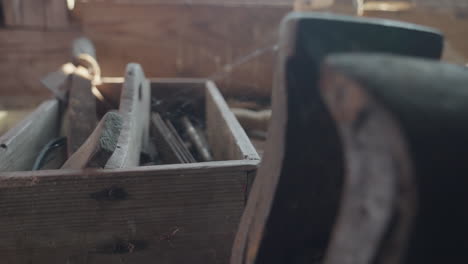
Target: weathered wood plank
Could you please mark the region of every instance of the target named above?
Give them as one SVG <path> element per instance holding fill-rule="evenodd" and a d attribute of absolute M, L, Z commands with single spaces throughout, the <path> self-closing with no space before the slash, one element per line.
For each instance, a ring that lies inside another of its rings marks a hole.
<path fill-rule="evenodd" d="M 71 169 L 94 168 L 103 168 L 117 147 L 117 143 L 122 127 L 122 119 L 118 112 L 109 112 L 105 114 L 96 127 L 83 144 L 71 156 L 62 167 L 62 169 Z"/>
<path fill-rule="evenodd" d="M 245 200 L 243 189 L 247 170 L 255 169 L 257 162 L 247 161 L 218 162 L 153 166 L 119 170 L 104 170 L 92 171 L 88 170 L 52 171 L 0 174 L 0 190 L 2 194 L 2 202 L 0 206 L 0 232 L 2 236 L 0 243 L 0 254 L 4 262 L 14 264 L 29 262 L 40 263 L 79 263 L 102 264 L 123 262 L 128 263 L 228 263 L 232 242 Z"/>
<path fill-rule="evenodd" d="M 57 136 L 58 132 L 59 114 L 59 104 L 57 100 L 50 100 L 41 104 L 38 108 L 0 138 L 0 171 L 18 171 L 31 170 L 35 159 L 44 145 Z"/>
<path fill-rule="evenodd" d="M 33 27 L 41 29 L 45 26 L 45 13 L 44 0 L 3 0 L 4 15 L 5 19 L 5 24 L 8 26 L 20 26 Z"/>
<path fill-rule="evenodd" d="M 6 26 L 17 27 L 24 27 L 40 29 L 49 29 L 66 28 L 69 24 L 68 10 L 66 6 L 66 1 L 62 0 L 3 0 L 3 8 Z"/>
<path fill-rule="evenodd" d="M 206 94 L 205 105 L 207 139 L 212 149 L 213 155 L 216 160 L 229 160 L 242 159 L 259 160 L 259 157 L 256 151 L 245 132 L 227 105 L 221 94 L 213 82 L 207 80 L 206 87 Z"/>
<path fill-rule="evenodd" d="M 122 69 L 129 60 L 140 63 L 148 76 L 181 77 L 198 77 L 207 78 L 221 72 L 226 71 L 221 79 L 223 92 L 230 91 L 239 95 L 244 94 L 255 96 L 270 96 L 270 91 L 273 60 L 273 51 L 268 49 L 262 55 L 255 57 L 238 67 L 232 69 L 224 66 L 257 50 L 271 47 L 277 40 L 277 27 L 282 17 L 289 11 L 290 7 L 259 5 L 239 6 L 155 4 L 151 5 L 125 4 L 84 3 L 77 6 L 77 17 L 82 25 L 83 31 L 94 42 L 100 58 L 104 76 L 121 76 Z M 134 45 L 140 47 L 130 54 L 125 55 L 125 60 L 116 55 L 126 47 Z M 246 28 L 246 24 L 252 25 Z M 165 25 L 156 27 L 153 25 Z"/>
<path fill-rule="evenodd" d="M 89 77 L 85 77 L 77 73 L 75 73 L 70 76 L 68 103 L 65 118 L 67 142 L 67 152 L 69 157 L 76 151 L 78 150 L 91 134 L 95 128 L 98 122 L 96 110 L 96 99 L 92 92 L 92 82 Z"/>
<path fill-rule="evenodd" d="M 143 146 L 148 143 L 149 135 L 150 96 L 151 97 L 149 84 L 140 65 L 132 63 L 127 66 L 125 77 L 125 81 L 122 88 L 119 110 L 123 120 L 122 129 L 119 138 L 117 148 L 107 163 L 106 168 L 114 168 L 135 167 L 139 165 L 140 153 Z"/>
<path fill-rule="evenodd" d="M 0 78 L 2 81 L 0 85 L 0 95 L 5 96 L 26 95 L 47 98 L 51 93 L 40 84 L 40 80 L 47 74 L 54 71 L 64 63 L 70 60 L 70 44 L 79 33 L 70 31 L 64 32 L 51 32 L 24 30 L 12 30 L 0 29 Z"/>
<path fill-rule="evenodd" d="M 221 90 L 226 96 L 235 95 L 258 97 L 270 97 L 271 91 L 275 51 L 271 49 L 233 69 L 224 66 L 254 51 L 271 46 L 277 42 L 277 28 L 282 17 L 291 10 L 291 6 L 273 6 L 266 3 L 238 5 L 207 4 L 134 4 L 128 3 L 114 4 L 91 1 L 84 3 L 80 1 L 74 13 L 84 33 L 94 41 L 100 57 L 104 76 L 121 76 L 122 70 L 128 61 L 138 61 L 146 70 L 147 76 L 184 77 L 198 77 L 207 78 L 217 73 L 224 72 L 217 82 Z M 0 94 L 27 95 L 33 93 L 45 97 L 50 94 L 36 82 L 47 73 L 56 70 L 58 66 L 69 60 L 69 44 L 77 34 L 69 31 L 53 32 L 41 32 L 26 30 L 0 29 Z M 446 11 L 419 7 L 415 11 L 398 13 L 383 13 L 374 15 L 394 19 L 400 19 L 441 29 L 448 41 L 447 49 L 449 54 L 443 59 L 453 62 L 464 64 L 468 61 L 468 45 L 465 37 L 468 33 L 468 20 L 463 9 L 450 10 Z M 130 54 L 120 52 L 129 47 L 139 47 Z M 340 12 L 355 13 L 348 0 L 349 8 Z M 16 72 L 16 75 L 5 74 L 10 70 Z M 246 28 L 245 24 L 252 25 Z"/>
<path fill-rule="evenodd" d="M 62 29 L 67 28 L 70 24 L 69 17 L 69 13 L 67 7 L 67 0 L 45 0 L 44 4 L 45 8 L 45 27 L 48 29 Z"/>

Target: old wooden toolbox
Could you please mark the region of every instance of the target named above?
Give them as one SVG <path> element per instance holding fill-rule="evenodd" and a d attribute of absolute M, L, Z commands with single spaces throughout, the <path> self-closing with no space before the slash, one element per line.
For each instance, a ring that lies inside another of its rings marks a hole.
<path fill-rule="evenodd" d="M 125 169 L 50 170 L 5 172 L 0 173 L 0 257 L 2 263 L 221 263 L 228 262 L 235 232 L 245 203 L 248 185 L 256 170 L 259 158 L 246 135 L 229 109 L 213 82 L 199 79 L 150 79 L 152 98 L 178 97 L 182 94 L 200 102 L 204 109 L 200 114 L 206 115 L 207 138 L 212 147 L 212 151 L 216 161 L 194 163 L 138 167 Z M 42 127 L 32 127 L 28 118 L 0 138 L 2 160 L 14 148 L 28 148 L 32 151 L 39 151 L 28 139 L 36 137 L 46 137 L 47 129 L 56 130 L 57 112 L 43 122 Z M 111 100 L 118 100 L 122 80 L 106 81 L 100 88 L 103 94 Z M 43 109 L 48 107 L 59 112 L 58 107 L 53 101 L 38 107 Z M 36 119 L 44 113 L 33 113 Z"/>

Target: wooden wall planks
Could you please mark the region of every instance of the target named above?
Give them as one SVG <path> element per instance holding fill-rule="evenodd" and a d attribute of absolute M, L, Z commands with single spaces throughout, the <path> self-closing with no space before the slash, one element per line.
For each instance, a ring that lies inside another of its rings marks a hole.
<path fill-rule="evenodd" d="M 127 0 L 109 0 L 101 1 L 92 0 L 85 2 L 78 2 L 73 14 L 76 24 L 80 25 L 80 33 L 74 29 L 50 32 L 0 28 L 0 95 L 49 95 L 48 91 L 41 86 L 38 81 L 45 73 L 56 70 L 61 64 L 69 59 L 70 44 L 73 38 L 83 34 L 89 37 L 95 44 L 104 76 L 121 76 L 126 64 L 131 61 L 140 62 L 149 77 L 219 77 L 217 83 L 224 95 L 263 97 L 269 97 L 276 54 L 271 48 L 276 42 L 279 23 L 283 16 L 292 9 L 292 0 L 275 0 L 271 4 L 264 0 L 258 0 L 252 3 L 242 0 L 225 0 L 215 3 L 211 0 L 193 0 L 191 4 L 180 4 L 181 1 L 170 3 L 164 0 L 139 0 L 131 3 Z M 371 16 L 399 19 L 440 28 L 445 34 L 449 41 L 444 59 L 465 64 L 468 60 L 468 48 L 466 36 L 468 35 L 468 19 L 463 10 L 444 10 L 426 9 L 422 7 L 414 12 L 369 14 Z M 262 54 L 233 69 L 225 66 L 259 49 L 265 49 Z M 332 10 L 344 13 L 354 12 L 349 5 L 339 5 Z"/>
<path fill-rule="evenodd" d="M 74 38 L 81 34 L 76 31 L 41 31 L 6 29 L 0 29 L 0 96 L 17 96 L 21 95 L 46 97 L 50 95 L 49 90 L 41 86 L 40 79 L 50 72 L 55 71 L 65 62 L 69 61 L 71 52 L 70 46 Z"/>
<path fill-rule="evenodd" d="M 69 18 L 65 0 L 2 0 L 5 23 L 6 26 L 15 27 L 23 27 L 41 29 L 45 28 L 50 29 L 66 28 L 69 24 Z"/>
<path fill-rule="evenodd" d="M 223 70 L 225 65 L 256 50 L 275 45 L 277 38 L 277 27 L 281 19 L 291 9 L 286 7 L 258 6 L 243 7 L 233 6 L 189 5 L 144 5 L 122 4 L 109 5 L 98 3 L 77 5 L 77 16 L 85 35 L 91 38 L 95 44 L 104 76 L 120 76 L 125 66 L 126 61 L 134 61 L 140 63 L 149 77 L 209 77 Z M 224 79 L 220 86 L 223 92 L 234 91 L 239 94 L 251 94 L 252 96 L 269 95 L 274 58 L 273 52 L 267 52 L 262 56 L 255 58 L 235 70 Z M 134 47 L 131 53 L 127 46 Z"/>

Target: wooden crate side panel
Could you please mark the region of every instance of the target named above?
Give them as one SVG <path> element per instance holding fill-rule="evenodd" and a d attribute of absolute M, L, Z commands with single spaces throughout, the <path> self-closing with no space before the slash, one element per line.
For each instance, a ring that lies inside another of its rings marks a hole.
<path fill-rule="evenodd" d="M 212 81 L 208 81 L 206 85 L 206 109 L 207 139 L 212 149 L 215 159 L 222 160 L 258 160 L 260 159 L 256 151 L 245 132 L 227 105 L 221 94 Z"/>
<path fill-rule="evenodd" d="M 254 163 L 243 162 L 213 162 L 202 165 L 190 164 L 186 165 L 137 168 L 133 170 L 103 171 L 48 171 L 4 174 L 0 175 L 0 233 L 2 237 L 0 244 L 0 257 L 7 263 L 119 263 L 120 258 L 126 263 L 227 263 L 230 254 L 233 238 L 244 206 L 246 177 L 246 171 L 256 167 Z"/>
<path fill-rule="evenodd" d="M 58 136 L 59 128 L 59 102 L 54 98 L 43 103 L 34 111 L 17 124 L 10 130 L 0 137 L 0 171 L 20 171 L 31 170 L 38 155 L 44 146 L 49 142 Z"/>

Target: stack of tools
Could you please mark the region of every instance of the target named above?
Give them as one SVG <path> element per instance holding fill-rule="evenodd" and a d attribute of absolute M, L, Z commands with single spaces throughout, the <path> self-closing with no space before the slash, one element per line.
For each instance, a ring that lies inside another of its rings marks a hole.
<path fill-rule="evenodd" d="M 465 67 L 438 62 L 442 52 L 443 36 L 436 30 L 399 22 L 322 14 L 292 13 L 284 20 L 281 27 L 278 61 L 272 100 L 273 115 L 263 160 L 252 188 L 239 228 L 232 253 L 231 264 L 276 263 L 316 263 L 339 264 L 392 263 L 468 263 L 468 213 L 465 209 L 468 202 L 468 162 L 468 128 L 466 120 L 468 116 L 468 72 Z"/>
<path fill-rule="evenodd" d="M 147 78 L 141 66 L 135 63 L 127 64 L 123 77 L 101 77 L 101 71 L 92 43 L 82 37 L 74 42 L 71 62 L 43 78 L 43 83 L 56 97 L 46 101 L 33 112 L 0 138 L 0 234 L 3 238 L 0 242 L 0 258 L 6 263 L 148 263 L 228 263 L 233 239 L 259 162 L 259 156 L 214 83 L 206 79 L 172 78 Z"/>
<path fill-rule="evenodd" d="M 42 146 L 35 159 L 32 168 L 22 167 L 14 170 L 30 169 L 34 170 L 49 169 L 114 168 L 134 167 L 142 165 L 151 165 L 200 162 L 214 160 L 204 132 L 204 120 L 195 114 L 198 101 L 194 101 L 189 98 L 151 98 L 151 83 L 145 76 L 140 65 L 133 63 L 127 65 L 119 100 L 115 101 L 110 100 L 99 90 L 104 82 L 92 42 L 85 38 L 79 38 L 72 43 L 72 62 L 63 65 L 61 69 L 46 76 L 41 82 L 53 92 L 57 99 L 45 103 L 38 111 L 48 111 L 55 112 L 57 107 L 64 111 L 58 110 L 58 116 L 51 117 L 61 119 L 60 132 L 52 132 L 58 135 L 46 142 L 41 142 Z M 58 131 L 56 127 L 50 127 L 49 129 Z"/>

